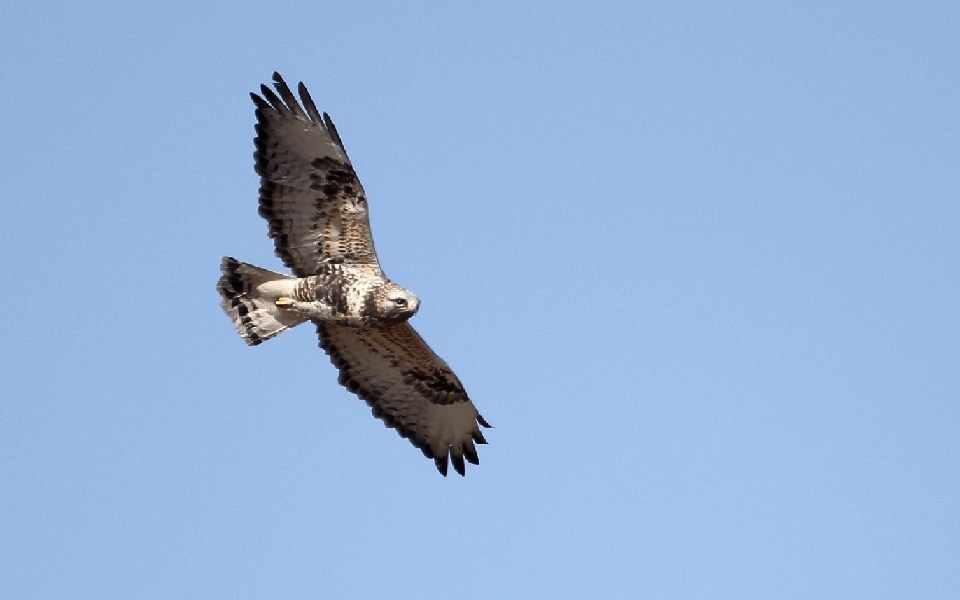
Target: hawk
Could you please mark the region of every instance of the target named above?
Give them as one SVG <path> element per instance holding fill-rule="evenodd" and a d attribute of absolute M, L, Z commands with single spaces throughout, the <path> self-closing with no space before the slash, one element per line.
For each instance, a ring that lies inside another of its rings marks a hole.
<path fill-rule="evenodd" d="M 268 223 L 268 236 L 274 240 L 276 254 L 294 275 L 280 274 L 224 256 L 217 288 L 223 309 L 247 345 L 255 346 L 309 320 L 316 325 L 321 347 L 339 371 L 339 383 L 368 403 L 374 415 L 435 461 L 438 471 L 446 477 L 449 461 L 461 476 L 465 475 L 465 461 L 479 465 L 475 444 L 487 444 L 479 426 L 489 427 L 448 365 L 429 347 L 407 321 L 418 311 L 420 301 L 413 293 L 388 279 L 379 265 L 370 228 L 366 196 L 329 115 L 319 113 L 303 82 L 297 87 L 302 106 L 278 73 L 273 73 L 275 91 L 261 84 L 261 95 L 250 93 L 256 107 L 255 170 L 260 176 L 259 213 Z"/>

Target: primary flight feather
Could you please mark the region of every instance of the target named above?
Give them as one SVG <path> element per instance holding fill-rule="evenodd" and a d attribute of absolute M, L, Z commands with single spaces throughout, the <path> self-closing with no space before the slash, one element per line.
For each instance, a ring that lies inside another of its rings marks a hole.
<path fill-rule="evenodd" d="M 449 461 L 460 475 L 465 475 L 464 460 L 479 465 L 475 444 L 486 444 L 479 426 L 489 427 L 448 365 L 434 353 L 407 321 L 420 308 L 417 296 L 386 278 L 378 262 L 369 225 L 367 198 L 330 117 L 319 112 L 302 82 L 298 88 L 300 103 L 278 73 L 273 73 L 275 92 L 263 84 L 260 95 L 250 94 L 256 106 L 255 170 L 260 176 L 259 214 L 269 222 L 268 234 L 274 241 L 276 254 L 295 276 L 281 274 L 225 257 L 221 264 L 222 275 L 217 285 L 223 309 L 247 344 L 255 346 L 303 322 L 315 322 L 322 347 L 340 373 L 339 383 L 371 405 L 373 414 L 435 461 L 437 469 L 446 477 Z"/>

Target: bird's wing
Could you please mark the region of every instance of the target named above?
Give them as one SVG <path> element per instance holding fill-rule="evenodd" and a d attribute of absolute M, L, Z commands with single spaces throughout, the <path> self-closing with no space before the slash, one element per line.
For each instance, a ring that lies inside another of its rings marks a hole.
<path fill-rule="evenodd" d="M 465 474 L 464 459 L 474 464 L 480 464 L 474 443 L 486 444 L 478 425 L 489 427 L 468 397 L 460 381 L 444 361 L 436 355 L 407 322 L 378 326 L 360 327 L 317 322 L 320 345 L 340 372 L 339 382 L 370 405 L 374 415 L 409 440 L 429 458 L 433 458 L 439 471 L 446 477 L 449 458 L 460 476 Z"/>
<path fill-rule="evenodd" d="M 304 85 L 300 83 L 298 90 L 303 108 L 278 73 L 273 74 L 275 93 L 265 85 L 261 86 L 261 95 L 250 94 L 256 106 L 255 170 L 261 176 L 259 212 L 269 223 L 269 236 L 274 239 L 277 255 L 299 277 L 315 274 L 321 262 L 378 264 L 370 229 L 366 196 L 332 122 L 326 112 L 321 116 Z"/>

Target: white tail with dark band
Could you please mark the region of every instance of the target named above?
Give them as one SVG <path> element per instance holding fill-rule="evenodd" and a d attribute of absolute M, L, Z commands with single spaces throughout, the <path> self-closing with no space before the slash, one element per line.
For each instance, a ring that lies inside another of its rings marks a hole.
<path fill-rule="evenodd" d="M 282 296 L 293 296 L 296 278 L 241 262 L 231 257 L 224 257 L 221 264 L 222 276 L 218 282 L 217 289 L 222 298 L 221 307 L 232 320 L 237 331 L 248 345 L 257 345 L 289 329 L 306 321 L 291 311 L 280 310 L 275 301 Z"/>

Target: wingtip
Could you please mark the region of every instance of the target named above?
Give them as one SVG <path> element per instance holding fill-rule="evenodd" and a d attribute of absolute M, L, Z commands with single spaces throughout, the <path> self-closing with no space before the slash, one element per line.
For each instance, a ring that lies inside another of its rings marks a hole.
<path fill-rule="evenodd" d="M 304 83 L 300 82 L 298 85 L 298 92 L 303 103 L 307 113 L 312 121 L 318 124 L 322 124 L 323 122 L 314 102 L 307 89 Z"/>
<path fill-rule="evenodd" d="M 469 463 L 476 465 L 480 465 L 479 457 L 477 453 L 476 449 L 472 441 L 468 440 L 468 441 L 464 443 L 463 449 L 464 457 Z"/>
<path fill-rule="evenodd" d="M 261 94 L 273 107 L 273 108 L 279 112 L 286 108 L 282 103 L 275 92 L 265 84 L 261 84 L 260 91 L 261 89 Z"/>
<path fill-rule="evenodd" d="M 465 477 L 465 466 L 463 456 L 455 452 L 451 453 L 451 457 L 455 470 L 461 477 Z"/>
<path fill-rule="evenodd" d="M 448 471 L 448 460 L 447 456 L 441 457 L 435 457 L 435 464 L 439 472 L 445 477 L 447 477 Z"/>

